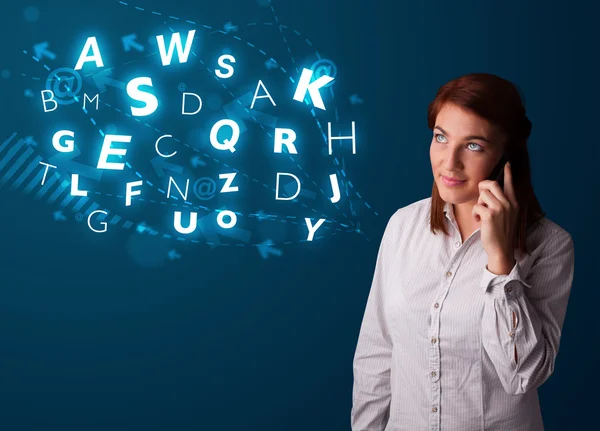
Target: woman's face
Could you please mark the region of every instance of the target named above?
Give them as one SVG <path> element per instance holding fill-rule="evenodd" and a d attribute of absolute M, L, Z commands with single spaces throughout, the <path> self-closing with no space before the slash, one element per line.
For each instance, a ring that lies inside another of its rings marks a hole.
<path fill-rule="evenodd" d="M 459 204 L 472 201 L 476 203 L 479 197 L 478 183 L 487 179 L 496 165 L 500 160 L 503 150 L 502 137 L 488 121 L 452 103 L 446 103 L 437 115 L 430 150 L 430 156 L 434 178 L 441 198 L 448 203 Z M 458 182 L 447 182 L 444 178 L 462 181 Z"/>

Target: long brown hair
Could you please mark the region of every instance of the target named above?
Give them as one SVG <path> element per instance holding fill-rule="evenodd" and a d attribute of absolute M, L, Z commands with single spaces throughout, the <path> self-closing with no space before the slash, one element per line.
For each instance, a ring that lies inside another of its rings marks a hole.
<path fill-rule="evenodd" d="M 531 181 L 530 163 L 527 147 L 527 141 L 531 133 L 532 123 L 527 117 L 524 102 L 517 87 L 509 81 L 495 75 L 486 73 L 472 73 L 455 79 L 443 85 L 438 91 L 435 98 L 430 104 L 428 110 L 428 127 L 433 130 L 437 116 L 444 104 L 449 102 L 457 105 L 487 120 L 505 134 L 504 158 L 510 162 L 515 193 L 519 208 L 515 242 L 517 248 L 524 253 L 529 254 L 526 245 L 526 235 L 528 228 L 545 216 L 535 195 Z M 445 203 L 440 195 L 434 179 L 431 200 L 430 230 L 435 234 L 440 229 L 445 235 L 449 235 L 445 222 L 443 210 Z"/>

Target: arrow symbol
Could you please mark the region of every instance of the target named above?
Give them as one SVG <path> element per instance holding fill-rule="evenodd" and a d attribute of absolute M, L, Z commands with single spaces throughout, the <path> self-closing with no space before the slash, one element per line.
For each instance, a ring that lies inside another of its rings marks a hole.
<path fill-rule="evenodd" d="M 59 210 L 60 211 L 56 211 L 53 213 L 53 217 L 55 221 L 62 221 L 66 220 L 66 218 L 63 213 L 63 212 Z"/>
<path fill-rule="evenodd" d="M 27 145 L 35 147 L 39 145 L 38 144 L 34 139 L 32 136 L 28 136 L 24 138 L 24 140 Z"/>
<path fill-rule="evenodd" d="M 230 21 L 224 24 L 224 30 L 227 34 L 228 33 L 232 31 L 236 31 L 238 30 L 238 26 L 234 26 L 232 22 Z"/>
<path fill-rule="evenodd" d="M 269 70 L 275 69 L 279 68 L 279 64 L 272 58 L 268 59 L 270 60 L 265 61 L 265 67 Z"/>
<path fill-rule="evenodd" d="M 267 239 L 258 245 L 258 249 L 259 253 L 263 259 L 268 259 L 269 254 L 270 255 L 281 256 L 283 252 L 279 249 L 277 249 L 272 247 L 273 243 L 271 240 Z"/>
<path fill-rule="evenodd" d="M 41 60 L 44 56 L 52 60 L 56 59 L 56 55 L 52 52 L 48 50 L 49 43 L 46 41 L 34 45 L 33 47 L 35 54 L 36 58 Z"/>
<path fill-rule="evenodd" d="M 253 92 L 248 92 L 248 93 L 238 98 L 223 106 L 223 110 L 229 118 L 239 124 L 241 134 L 248 130 L 244 120 L 254 122 L 274 129 L 278 121 L 277 117 L 257 111 L 256 109 L 249 110 L 249 107 L 254 96 Z"/>
<path fill-rule="evenodd" d="M 168 256 L 170 260 L 180 259 L 181 258 L 181 254 L 177 253 L 178 252 L 174 249 L 173 249 L 168 252 Z"/>
<path fill-rule="evenodd" d="M 359 94 L 352 94 L 349 98 L 349 100 L 352 105 L 356 105 L 364 103 L 364 100 L 357 95 Z"/>
<path fill-rule="evenodd" d="M 134 49 L 140 52 L 144 51 L 144 49 L 143 45 L 142 45 L 136 41 L 137 35 L 135 34 L 130 34 L 125 36 L 121 37 L 122 43 L 125 51 L 128 52 L 132 49 Z"/>
<path fill-rule="evenodd" d="M 251 231 L 235 227 L 228 229 L 223 229 L 218 226 L 216 219 L 213 213 L 210 213 L 197 220 L 197 226 L 211 248 L 211 249 L 222 245 L 217 235 L 217 234 L 248 243 L 251 236 Z"/>
<path fill-rule="evenodd" d="M 78 147 L 76 145 L 73 151 L 68 153 L 59 153 L 53 156 L 49 159 L 49 163 L 57 166 L 58 170 L 70 174 L 75 173 L 96 181 L 100 181 L 102 177 L 102 170 L 94 168 L 94 167 L 73 161 L 74 158 L 78 157 L 81 153 Z"/>
<path fill-rule="evenodd" d="M 206 162 L 205 162 L 198 156 L 194 156 L 190 160 L 193 167 L 196 168 L 199 166 L 206 166 Z"/>
<path fill-rule="evenodd" d="M 198 220 L 197 226 L 200 230 L 202 234 L 209 244 L 212 249 L 216 247 L 221 245 L 221 244 L 216 234 L 216 222 L 213 214 L 208 214 Z"/>
<path fill-rule="evenodd" d="M 276 217 L 278 216 L 266 214 L 262 209 L 255 214 L 253 214 L 257 219 L 259 222 L 263 220 L 272 220 L 278 218 Z"/>
<path fill-rule="evenodd" d="M 257 218 L 259 221 L 268 219 L 269 217 L 269 216 L 265 214 L 263 210 L 261 208 L 256 214 Z"/>
<path fill-rule="evenodd" d="M 112 74 L 112 69 L 108 69 L 99 72 L 93 75 L 92 74 L 92 79 L 99 90 L 103 93 L 106 91 L 106 86 L 112 86 L 117 88 L 124 89 L 125 87 L 125 83 L 111 78 Z"/>
<path fill-rule="evenodd" d="M 161 178 L 166 175 L 166 171 L 169 171 L 180 174 L 183 172 L 183 167 L 169 162 L 167 162 L 165 158 L 160 156 L 156 156 L 150 161 L 157 175 Z"/>

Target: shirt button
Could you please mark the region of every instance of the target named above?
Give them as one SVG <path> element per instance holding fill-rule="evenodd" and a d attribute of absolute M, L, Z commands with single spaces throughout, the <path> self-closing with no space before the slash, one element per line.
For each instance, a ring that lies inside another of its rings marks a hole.
<path fill-rule="evenodd" d="M 432 371 L 431 374 L 432 377 L 435 377 L 437 375 L 436 371 Z"/>
<path fill-rule="evenodd" d="M 448 277 L 452 276 L 452 272 L 450 271 L 449 270 L 446 274 L 447 278 Z"/>
<path fill-rule="evenodd" d="M 456 243 L 455 241 L 455 247 L 458 248 L 460 247 L 461 243 L 457 241 Z"/>
<path fill-rule="evenodd" d="M 434 305 L 435 308 L 438 308 L 439 306 L 438 302 L 437 304 L 436 302 Z"/>
<path fill-rule="evenodd" d="M 437 340 L 435 337 L 431 339 L 431 343 L 434 344 L 438 341 Z"/>
<path fill-rule="evenodd" d="M 438 409 L 436 409 L 438 408 L 434 406 L 433 408 L 432 406 L 432 412 L 436 413 Z"/>
<path fill-rule="evenodd" d="M 510 331 L 512 332 L 509 332 L 509 335 L 512 339 L 515 335 L 515 332 L 514 331 Z"/>

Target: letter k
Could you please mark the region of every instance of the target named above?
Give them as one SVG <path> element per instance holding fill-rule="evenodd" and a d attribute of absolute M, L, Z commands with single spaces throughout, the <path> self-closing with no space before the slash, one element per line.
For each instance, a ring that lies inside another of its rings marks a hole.
<path fill-rule="evenodd" d="M 313 70 L 304 68 L 303 70 L 295 93 L 293 99 L 302 102 L 304 99 L 307 91 L 308 91 L 315 107 L 324 110 L 326 109 L 320 94 L 319 89 L 335 79 L 327 75 L 323 75 L 313 82 L 310 82 L 313 74 Z"/>

